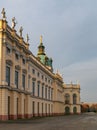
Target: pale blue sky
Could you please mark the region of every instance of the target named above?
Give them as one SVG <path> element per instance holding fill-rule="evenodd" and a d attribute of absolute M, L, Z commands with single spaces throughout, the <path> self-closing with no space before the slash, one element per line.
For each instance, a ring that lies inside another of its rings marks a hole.
<path fill-rule="evenodd" d="M 70 83 L 71 80 L 74 83 L 76 83 L 77 79 L 80 83 L 81 87 L 81 101 L 84 102 L 97 102 L 97 0 L 15 0 L 2 0 L 0 3 L 0 11 L 4 7 L 6 11 L 7 20 L 9 25 L 11 25 L 11 18 L 15 16 L 18 24 L 17 23 L 16 29 L 18 33 L 18 31 L 20 26 L 23 26 L 23 34 L 24 38 L 27 33 L 28 33 L 30 38 L 30 49 L 33 53 L 35 56 L 37 52 L 37 47 L 39 43 L 39 39 L 40 35 L 43 35 L 43 42 L 46 48 L 46 52 L 48 56 L 53 58 L 53 62 L 54 70 L 60 69 L 59 70 L 63 76 L 65 84 L 66 83 Z"/>

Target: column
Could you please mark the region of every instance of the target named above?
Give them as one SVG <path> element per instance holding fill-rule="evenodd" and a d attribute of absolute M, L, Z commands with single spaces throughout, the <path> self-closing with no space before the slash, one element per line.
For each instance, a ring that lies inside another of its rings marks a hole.
<path fill-rule="evenodd" d="M 24 118 L 24 94 L 22 92 L 20 95 L 20 109 L 18 117 L 20 118 Z"/>
<path fill-rule="evenodd" d="M 1 51 L 0 49 L 1 52 L 1 54 L 0 58 L 1 56 L 0 61 L 1 65 L 0 63 L 1 70 L 0 76 L 1 78 L 1 80 L 2 84 L 1 82 L 2 85 L 6 85 L 6 43 L 2 43 L 0 46 Z"/>
<path fill-rule="evenodd" d="M 10 98 L 10 119 L 17 119 L 17 91 L 16 93 L 15 91 L 11 93 Z"/>
<path fill-rule="evenodd" d="M 1 120 L 8 120 L 8 101 L 7 90 L 6 89 L 2 89 L 2 90 L 1 94 L 2 92 L 1 100 L 2 104 L 1 102 L 1 115 L 0 113 L 1 117 Z"/>
<path fill-rule="evenodd" d="M 16 51 L 12 50 L 12 59 L 13 65 L 11 67 L 11 85 L 13 88 L 16 87 L 15 84 L 15 52 Z"/>
<path fill-rule="evenodd" d="M 26 118 L 30 118 L 32 115 L 32 104 L 30 95 L 27 95 L 25 99 L 25 108 L 26 106 L 25 110 L 26 114 L 25 112 L 26 115 L 25 116 Z"/>

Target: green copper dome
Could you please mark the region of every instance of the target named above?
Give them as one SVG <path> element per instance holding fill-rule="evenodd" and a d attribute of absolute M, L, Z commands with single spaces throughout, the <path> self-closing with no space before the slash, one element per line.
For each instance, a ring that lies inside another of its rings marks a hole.
<path fill-rule="evenodd" d="M 45 53 L 45 47 L 42 42 L 42 35 L 40 38 L 40 43 L 38 47 L 38 51 L 37 55 L 38 61 L 39 59 L 41 63 L 42 63 L 51 70 L 53 70 L 52 67 L 52 58 L 48 58 L 46 54 Z"/>

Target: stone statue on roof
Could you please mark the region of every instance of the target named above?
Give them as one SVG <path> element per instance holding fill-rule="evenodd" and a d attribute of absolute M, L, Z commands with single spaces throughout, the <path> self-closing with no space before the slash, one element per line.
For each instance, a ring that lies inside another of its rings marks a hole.
<path fill-rule="evenodd" d="M 2 19 L 6 20 L 6 15 L 5 8 L 3 8 L 1 13 L 2 15 Z"/>
<path fill-rule="evenodd" d="M 21 26 L 19 30 L 20 36 L 21 38 L 22 36 L 23 27 Z"/>
<path fill-rule="evenodd" d="M 29 35 L 27 33 L 26 37 L 26 41 L 28 44 L 29 40 Z"/>
<path fill-rule="evenodd" d="M 14 16 L 12 19 L 12 29 L 14 29 L 17 23 L 16 24 L 16 20 Z"/>

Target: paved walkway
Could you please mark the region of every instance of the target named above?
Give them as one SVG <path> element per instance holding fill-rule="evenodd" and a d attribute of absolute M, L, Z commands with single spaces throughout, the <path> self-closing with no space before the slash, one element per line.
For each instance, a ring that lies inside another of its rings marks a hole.
<path fill-rule="evenodd" d="M 0 130 L 97 130 L 97 114 L 91 113 L 86 113 L 88 114 L 76 115 L 63 116 L 51 117 L 47 117 L 38 119 L 26 120 L 9 121 L 5 123 L 0 122 Z"/>

